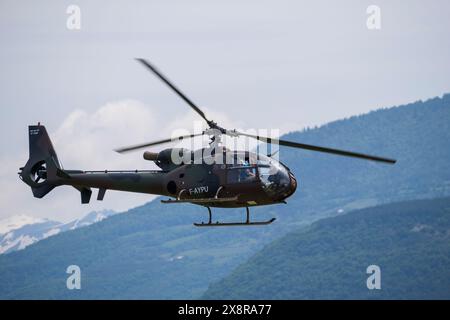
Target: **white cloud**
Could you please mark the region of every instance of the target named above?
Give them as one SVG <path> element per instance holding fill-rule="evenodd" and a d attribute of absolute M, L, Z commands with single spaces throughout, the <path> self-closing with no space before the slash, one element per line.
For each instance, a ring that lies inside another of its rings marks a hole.
<path fill-rule="evenodd" d="M 130 155 L 120 155 L 112 150 L 131 141 L 138 141 L 151 140 L 153 135 L 160 129 L 151 108 L 135 100 L 124 100 L 106 104 L 93 113 L 88 113 L 82 110 L 76 110 L 69 115 L 51 137 L 59 158 L 66 168 L 77 169 L 116 169 L 135 168 L 136 158 L 140 158 L 136 152 Z"/>

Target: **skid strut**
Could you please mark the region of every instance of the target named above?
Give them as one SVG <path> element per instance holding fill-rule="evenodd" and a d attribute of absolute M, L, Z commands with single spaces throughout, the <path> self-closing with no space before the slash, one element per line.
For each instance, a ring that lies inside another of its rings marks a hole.
<path fill-rule="evenodd" d="M 250 214 L 249 209 L 250 208 L 246 207 L 246 221 L 244 222 L 226 222 L 222 223 L 218 221 L 217 220 L 214 224 L 212 221 L 212 213 L 210 207 L 206 207 L 208 210 L 209 219 L 207 223 L 203 222 L 199 223 L 194 223 L 195 226 L 200 227 L 206 227 L 227 226 L 240 226 L 261 225 L 266 225 L 271 224 L 274 220 L 275 222 L 276 218 L 273 218 L 269 220 L 265 221 L 250 221 Z"/>

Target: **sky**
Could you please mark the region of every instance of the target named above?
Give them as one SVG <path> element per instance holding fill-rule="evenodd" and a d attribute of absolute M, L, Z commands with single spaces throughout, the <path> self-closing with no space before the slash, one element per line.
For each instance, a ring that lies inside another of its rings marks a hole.
<path fill-rule="evenodd" d="M 163 84 L 133 59 L 139 57 L 149 59 L 211 117 L 225 127 L 249 129 L 275 128 L 284 133 L 385 107 L 393 106 L 442 95 L 450 91 L 450 2 L 446 0 L 416 1 L 382 0 L 300 1 L 233 0 L 223 1 L 202 0 L 182 1 L 40 1 L 0 0 L 0 137 L 0 219 L 19 214 L 64 221 L 80 217 L 88 212 L 105 208 L 121 211 L 149 201 L 153 196 L 108 191 L 102 203 L 93 199 L 89 205 L 81 205 L 79 193 L 71 187 L 59 187 L 42 199 L 33 198 L 30 189 L 18 179 L 17 171 L 28 159 L 28 125 L 40 122 L 46 126 L 64 168 L 77 169 L 153 169 L 152 164 L 142 159 L 142 152 L 120 155 L 112 151 L 116 147 L 169 137 L 175 129 L 192 130 L 199 117 Z M 69 5 L 76 5 L 80 10 L 80 30 L 70 30 L 67 26 Z M 369 29 L 367 8 L 375 4 L 380 10 L 380 29 Z"/>

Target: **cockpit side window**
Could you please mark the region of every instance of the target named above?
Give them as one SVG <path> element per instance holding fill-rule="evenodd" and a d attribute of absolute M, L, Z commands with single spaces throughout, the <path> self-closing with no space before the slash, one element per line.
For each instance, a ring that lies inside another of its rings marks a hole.
<path fill-rule="evenodd" d="M 230 183 L 235 183 L 252 182 L 256 180 L 257 176 L 256 171 L 256 167 L 232 167 L 227 170 L 227 182 Z"/>
<path fill-rule="evenodd" d="M 258 166 L 259 174 L 260 178 L 264 185 L 269 185 L 270 183 L 269 178 L 271 175 L 271 169 L 270 165 L 265 165 L 261 164 Z"/>

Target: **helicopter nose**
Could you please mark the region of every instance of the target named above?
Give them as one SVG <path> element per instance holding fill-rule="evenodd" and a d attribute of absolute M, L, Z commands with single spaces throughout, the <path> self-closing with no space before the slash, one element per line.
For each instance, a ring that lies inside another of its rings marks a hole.
<path fill-rule="evenodd" d="M 290 172 L 289 171 L 290 185 L 289 189 L 290 193 L 289 191 L 290 194 L 288 195 L 291 195 L 296 191 L 297 187 L 297 181 L 294 175 Z"/>

